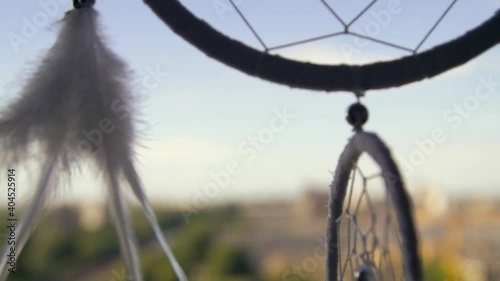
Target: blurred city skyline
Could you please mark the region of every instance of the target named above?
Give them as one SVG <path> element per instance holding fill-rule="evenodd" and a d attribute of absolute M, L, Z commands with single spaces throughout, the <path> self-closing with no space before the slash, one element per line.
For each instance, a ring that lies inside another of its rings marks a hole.
<path fill-rule="evenodd" d="M 210 280 L 216 276 L 218 280 L 270 281 L 281 280 L 321 280 L 324 275 L 325 253 L 325 222 L 327 211 L 328 191 L 309 190 L 294 200 L 273 200 L 227 204 L 209 207 L 189 214 L 182 214 L 163 205 L 154 207 L 177 255 L 191 280 Z M 448 198 L 434 189 L 430 188 L 413 196 L 415 218 L 419 236 L 420 250 L 425 272 L 425 280 L 440 281 L 444 280 L 487 281 L 499 280 L 498 256 L 500 245 L 497 234 L 500 220 L 500 199 Z M 84 206 L 61 206 L 51 210 L 30 241 L 19 263 L 20 272 L 10 276 L 14 280 L 122 280 L 124 272 L 112 226 L 104 205 L 95 204 Z M 132 208 L 133 222 L 141 248 L 140 259 L 144 266 L 145 280 L 162 280 L 173 275 L 158 247 L 140 209 Z M 370 206 L 364 199 L 355 215 L 360 231 L 366 234 L 372 220 L 375 226 L 373 234 L 378 237 L 378 247 L 384 247 L 384 234 L 388 229 L 393 240 L 396 234 L 392 228 L 385 228 L 386 203 L 380 198 L 372 198 Z M 391 263 L 397 270 L 401 267 L 400 254 L 391 241 Z M 342 247 L 345 253 L 347 231 L 343 228 L 341 235 Z M 37 266 L 26 267 L 31 260 L 43 255 Z M 367 243 L 371 245 L 371 236 L 367 236 Z M 54 266 L 40 266 L 49 263 Z M 373 213 L 378 219 L 373 220 Z M 383 274 L 389 273 L 384 269 Z"/>

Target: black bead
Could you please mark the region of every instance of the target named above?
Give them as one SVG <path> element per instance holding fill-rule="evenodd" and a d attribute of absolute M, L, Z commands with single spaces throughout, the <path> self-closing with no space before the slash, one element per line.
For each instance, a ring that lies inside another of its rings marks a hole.
<path fill-rule="evenodd" d="M 351 105 L 348 109 L 346 117 L 347 122 L 352 125 L 356 129 L 360 129 L 367 121 L 369 116 L 368 111 L 366 107 L 360 103 L 356 103 Z"/>
<path fill-rule="evenodd" d="M 372 270 L 369 267 L 365 266 L 361 266 L 360 269 L 359 267 L 355 273 L 355 275 L 356 281 L 375 281 Z"/>
<path fill-rule="evenodd" d="M 73 0 L 74 8 L 79 9 L 88 6 L 93 6 L 95 4 L 95 0 Z"/>

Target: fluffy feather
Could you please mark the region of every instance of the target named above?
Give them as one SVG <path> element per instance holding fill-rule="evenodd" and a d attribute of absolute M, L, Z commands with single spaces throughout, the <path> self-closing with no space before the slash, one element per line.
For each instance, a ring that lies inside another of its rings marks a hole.
<path fill-rule="evenodd" d="M 119 235 L 120 244 L 129 276 L 133 276 L 135 281 L 142 281 L 136 243 L 119 181 L 124 175 L 141 203 L 159 241 L 172 264 L 179 279 L 183 281 L 187 279 L 172 253 L 162 234 L 153 212 L 141 187 L 139 178 L 132 163 L 133 159 L 134 130 L 131 107 L 132 95 L 129 90 L 129 74 L 125 65 L 105 44 L 98 32 L 97 13 L 93 8 L 88 7 L 68 12 L 63 20 L 63 27 L 54 45 L 48 52 L 38 69 L 29 80 L 16 101 L 0 114 L 0 140 L 3 146 L 3 161 L 15 162 L 26 161 L 30 151 L 34 146 L 43 159 L 47 159 L 41 179 L 36 191 L 38 195 L 31 204 L 26 216 L 20 219 L 24 225 L 22 239 L 27 240 L 42 210 L 51 187 L 49 178 L 68 171 L 84 158 L 92 157 L 98 167 L 103 173 L 108 187 L 112 218 Z M 1 280 L 5 280 L 7 273 L 2 259 Z"/>
<path fill-rule="evenodd" d="M 2 255 L 0 258 L 0 280 L 5 281 L 9 273 L 7 266 L 7 254 L 10 253 L 10 247 L 15 246 L 15 251 L 17 256 L 21 252 L 33 232 L 41 217 L 43 209 L 50 194 L 51 188 L 56 174 L 54 170 L 58 153 L 56 150 L 51 158 L 49 158 L 45 164 L 36 188 L 36 192 L 30 205 L 27 209 L 20 224 L 16 234 L 16 244 L 14 245 L 5 244 L 2 250 Z"/>

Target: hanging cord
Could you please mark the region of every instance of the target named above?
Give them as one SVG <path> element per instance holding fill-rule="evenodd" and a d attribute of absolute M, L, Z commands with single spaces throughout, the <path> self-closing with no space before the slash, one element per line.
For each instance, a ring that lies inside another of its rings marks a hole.
<path fill-rule="evenodd" d="M 365 91 L 363 90 L 357 90 L 353 92 L 355 95 L 357 99 L 357 102 L 360 102 L 360 99 L 365 96 Z"/>

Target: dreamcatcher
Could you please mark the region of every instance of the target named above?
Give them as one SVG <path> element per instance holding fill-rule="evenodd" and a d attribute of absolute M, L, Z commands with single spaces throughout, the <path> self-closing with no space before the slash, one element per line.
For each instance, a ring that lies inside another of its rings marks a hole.
<path fill-rule="evenodd" d="M 418 243 L 412 212 L 412 203 L 406 192 L 401 176 L 386 145 L 376 134 L 365 132 L 361 128 L 368 118 L 368 111 L 359 101 L 366 91 L 400 86 L 435 76 L 469 61 L 500 42 L 500 12 L 474 29 L 460 37 L 420 53 L 420 48 L 457 1 L 452 1 L 432 27 L 415 48 L 408 48 L 357 33 L 350 29 L 351 25 L 365 14 L 377 1 L 370 1 L 364 9 L 349 22 L 344 21 L 335 10 L 335 5 L 328 1 L 319 1 L 343 27 L 341 31 L 272 47 L 267 45 L 239 7 L 239 1 L 228 1 L 260 44 L 260 50 L 248 46 L 221 33 L 204 21 L 196 17 L 178 1 L 144 0 L 154 12 L 177 34 L 212 58 L 252 76 L 293 87 L 330 92 L 335 91 L 352 91 L 359 100 L 348 109 L 347 119 L 354 129 L 354 134 L 339 159 L 331 186 L 327 227 L 327 249 L 326 280 L 404 280 L 419 281 L 423 279 Z M 410 55 L 394 60 L 361 65 L 323 65 L 294 60 L 271 54 L 275 50 L 341 35 L 355 36 L 381 44 L 407 51 Z M 385 213 L 382 217 L 382 222 L 377 225 L 367 186 L 374 177 L 382 177 L 386 189 Z M 368 177 L 364 175 L 356 163 L 362 153 L 369 154 L 380 168 L 380 174 Z M 370 225 L 369 229 L 362 229 L 358 221 L 360 217 L 360 203 L 367 200 Z M 353 193 L 354 181 L 358 172 L 362 181 L 362 190 L 360 194 Z"/>
<path fill-rule="evenodd" d="M 422 52 L 418 51 L 422 44 L 457 1 L 452 1 L 448 8 L 416 48 L 408 49 L 409 55 L 395 60 L 362 65 L 321 65 L 287 59 L 271 53 L 273 49 L 300 44 L 343 34 L 363 36 L 349 30 L 350 25 L 339 18 L 333 6 L 326 1 L 320 1 L 344 27 L 343 31 L 272 48 L 266 45 L 233 0 L 228 1 L 263 46 L 260 51 L 226 36 L 195 16 L 177 0 L 145 0 L 146 4 L 176 33 L 209 56 L 245 73 L 270 81 L 294 87 L 323 91 L 348 91 L 356 94 L 358 101 L 349 108 L 347 118 L 355 132 L 339 159 L 331 189 L 327 233 L 327 247 L 328 251 L 326 280 L 423 280 L 417 236 L 412 215 L 412 206 L 399 172 L 386 145 L 376 134 L 364 132 L 362 127 L 368 118 L 368 111 L 359 101 L 366 91 L 400 86 L 435 76 L 469 61 L 500 42 L 500 12 L 476 28 L 456 39 Z M 99 127 L 102 119 L 109 118 L 116 129 L 102 137 L 102 142 L 89 153 L 104 172 L 109 187 L 110 203 L 128 273 L 136 280 L 141 280 L 136 248 L 119 185 L 120 179 L 126 179 L 141 202 L 148 218 L 179 279 L 187 280 L 167 245 L 144 193 L 132 160 L 133 125 L 130 114 L 121 115 L 112 109 L 113 101 L 120 100 L 130 113 L 130 96 L 124 79 L 126 72 L 123 64 L 103 43 L 96 30 L 96 13 L 92 7 L 94 1 L 75 1 L 75 10 L 67 14 L 58 40 L 24 90 L 21 98 L 0 118 L 0 135 L 6 144 L 17 149 L 7 157 L 22 159 L 26 148 L 36 142 L 46 161 L 37 189 L 37 194 L 25 217 L 19 235 L 18 253 L 23 246 L 37 221 L 56 173 L 65 172 L 54 169 L 57 163 L 68 170 L 71 166 L 67 159 L 76 155 L 69 155 L 60 149 L 62 145 L 78 146 L 78 132 Z M 368 186 L 374 177 L 364 175 L 356 163 L 362 153 L 370 155 L 381 170 L 376 176 L 383 179 L 386 192 L 385 204 L 386 210 L 382 224 L 375 224 L 376 216 L 370 216 L 373 223 L 368 229 L 362 229 L 359 224 L 360 215 L 359 202 L 366 200 L 369 214 L 373 209 L 368 193 Z M 360 195 L 352 192 L 356 177 L 363 181 Z M 5 255 L 1 257 L 2 280 L 6 279 Z M 354 20 L 360 19 L 376 0 L 358 14 Z M 63 65 L 69 62 L 77 66 L 68 71 Z M 393 44 L 364 36 L 369 40 L 388 45 Z M 395 255 L 401 259 L 392 260 Z"/>

